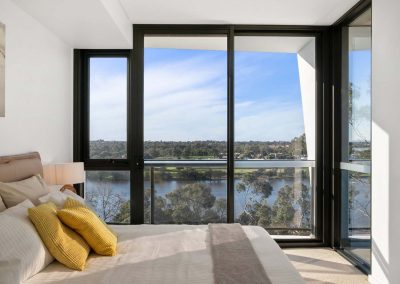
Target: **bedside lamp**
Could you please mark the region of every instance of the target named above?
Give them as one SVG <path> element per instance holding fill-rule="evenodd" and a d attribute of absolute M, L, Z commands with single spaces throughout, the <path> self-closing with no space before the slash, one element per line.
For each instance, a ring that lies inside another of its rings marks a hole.
<path fill-rule="evenodd" d="M 72 191 L 76 193 L 76 189 L 72 185 L 82 183 L 85 181 L 84 162 L 76 162 L 74 163 L 51 164 L 43 166 L 43 173 L 45 182 L 49 185 L 64 185 L 59 191 L 63 191 L 67 189 Z"/>

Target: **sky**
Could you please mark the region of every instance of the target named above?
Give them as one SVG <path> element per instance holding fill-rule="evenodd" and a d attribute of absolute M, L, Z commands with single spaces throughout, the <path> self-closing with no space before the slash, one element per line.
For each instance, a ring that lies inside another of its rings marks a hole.
<path fill-rule="evenodd" d="M 371 63 L 371 49 L 365 49 L 363 50 L 351 51 L 349 55 L 349 79 L 356 91 L 353 94 L 353 110 L 351 115 L 353 123 L 352 124 L 353 127 L 349 127 L 349 141 L 370 141 L 371 137 Z"/>
<path fill-rule="evenodd" d="M 226 141 L 227 131 L 227 53 L 222 51 L 161 49 L 145 48 L 144 91 L 144 132 L 145 140 L 158 141 L 178 141 L 211 140 Z M 304 133 L 304 126 L 297 58 L 296 53 L 241 52 L 235 52 L 235 141 L 270 141 L 277 140 L 288 141 Z M 91 140 L 126 140 L 126 59 L 117 59 L 91 58 L 91 70 L 90 91 L 91 123 L 90 136 Z"/>
<path fill-rule="evenodd" d="M 127 58 L 90 58 L 90 140 L 122 141 L 126 141 L 127 133 Z"/>

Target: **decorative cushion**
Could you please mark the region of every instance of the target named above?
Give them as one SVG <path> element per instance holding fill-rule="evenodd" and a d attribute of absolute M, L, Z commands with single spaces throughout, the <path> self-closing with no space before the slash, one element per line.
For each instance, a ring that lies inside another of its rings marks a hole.
<path fill-rule="evenodd" d="M 28 210 L 29 214 L 29 217 L 35 226 L 41 238 L 52 255 L 60 262 L 72 269 L 79 270 L 83 270 L 85 266 L 86 260 L 90 251 L 90 248 L 86 242 L 76 233 L 61 223 L 57 216 L 56 206 L 50 202 Z"/>
<path fill-rule="evenodd" d="M 86 240 L 89 245 L 96 253 L 101 255 L 112 256 L 116 254 L 117 238 L 107 227 L 92 210 L 84 206 L 69 207 L 69 201 L 73 199 L 68 199 L 66 203 L 67 206 L 63 209 L 58 211 L 57 215 L 63 223 L 74 230 Z"/>
<path fill-rule="evenodd" d="M 7 209 L 0 195 L 0 212 L 2 212 Z"/>
<path fill-rule="evenodd" d="M 82 203 L 75 199 L 71 198 L 67 198 L 66 202 L 65 202 L 63 207 L 64 209 L 67 208 L 81 207 L 82 206 L 87 208 L 89 209 L 91 208 L 86 205 L 87 204 Z"/>
<path fill-rule="evenodd" d="M 82 203 L 75 199 L 69 198 L 68 198 L 66 202 L 65 201 L 63 209 L 67 208 L 71 208 L 78 207 L 82 206 L 90 210 L 98 217 L 97 213 L 89 206 L 85 203 Z M 99 219 L 108 229 L 115 237 L 117 237 L 117 233 L 110 228 L 100 217 Z"/>
<path fill-rule="evenodd" d="M 36 175 L 22 181 L 6 183 L 0 182 L 0 196 L 2 197 L 3 201 L 7 207 L 11 207 L 16 205 L 28 199 L 35 205 L 39 205 L 40 203 L 38 199 L 42 196 L 48 194 L 50 191 L 43 180 L 40 175 Z"/>
<path fill-rule="evenodd" d="M 37 233 L 35 228 L 30 221 L 28 217 L 28 208 L 35 207 L 29 200 L 25 200 L 24 202 L 8 209 L 0 214 L 0 272 L 1 278 L 6 277 L 9 279 L 16 279 L 16 273 L 20 282 L 23 281 L 38 273 L 54 260 Z M 7 270 L 7 274 L 3 274 L 3 269 Z M 18 282 L 7 282 L 10 283 L 20 283 Z"/>

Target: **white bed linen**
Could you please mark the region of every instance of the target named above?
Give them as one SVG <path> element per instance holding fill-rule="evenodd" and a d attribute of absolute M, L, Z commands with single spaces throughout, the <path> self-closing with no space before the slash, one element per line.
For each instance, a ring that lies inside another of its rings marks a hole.
<path fill-rule="evenodd" d="M 92 254 L 87 261 L 87 267 L 83 272 L 70 270 L 58 262 L 54 262 L 45 269 L 24 283 L 109 283 L 116 284 L 133 283 L 137 284 L 170 283 L 197 283 L 201 284 L 214 283 L 211 253 L 208 243 L 208 226 L 174 225 L 121 225 L 117 226 L 111 226 L 114 231 L 118 233 L 118 255 L 113 257 L 100 256 Z M 243 226 L 244 230 L 251 242 L 272 283 L 287 284 L 305 283 L 301 277 L 280 248 L 264 229 L 254 226 Z"/>

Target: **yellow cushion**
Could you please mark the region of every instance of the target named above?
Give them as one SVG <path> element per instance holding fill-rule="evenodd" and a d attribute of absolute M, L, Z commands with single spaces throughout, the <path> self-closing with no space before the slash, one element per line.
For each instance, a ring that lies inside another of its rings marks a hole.
<path fill-rule="evenodd" d="M 57 216 L 57 210 L 55 204 L 50 202 L 36 207 L 30 208 L 28 210 L 29 218 L 35 226 L 42 240 L 52 255 L 60 262 L 72 269 L 79 270 L 83 270 L 85 266 L 88 255 L 90 251 L 90 248 L 86 242 L 76 233 L 64 225 L 62 223 Z"/>
<path fill-rule="evenodd" d="M 64 209 L 69 208 L 80 207 L 84 207 L 88 209 L 94 213 L 97 216 L 96 212 L 93 211 L 92 208 L 88 207 L 86 204 L 82 203 L 79 201 L 75 199 L 71 198 L 68 197 L 67 201 L 64 203 L 63 208 Z M 99 219 L 108 229 L 115 237 L 117 237 L 117 233 L 112 230 L 100 217 Z"/>
<path fill-rule="evenodd" d="M 68 197 L 63 206 L 63 208 L 68 208 L 79 207 L 83 207 L 90 208 L 87 206 L 83 203 L 75 199 Z"/>
<path fill-rule="evenodd" d="M 84 238 L 89 245 L 96 253 L 101 255 L 112 256 L 116 254 L 117 238 L 107 227 L 92 210 L 84 206 L 68 207 L 68 203 L 63 209 L 58 211 L 57 215 L 62 222 L 74 230 Z"/>

